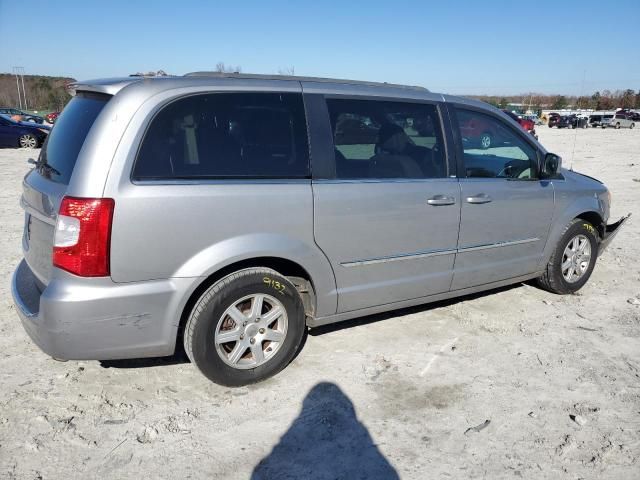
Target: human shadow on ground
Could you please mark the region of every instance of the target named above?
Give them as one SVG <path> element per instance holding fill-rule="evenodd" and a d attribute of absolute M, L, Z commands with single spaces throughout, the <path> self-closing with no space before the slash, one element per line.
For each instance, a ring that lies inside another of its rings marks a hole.
<path fill-rule="evenodd" d="M 251 476 L 251 480 L 292 479 L 308 479 L 312 480 L 331 479 L 399 479 L 397 472 L 375 445 L 367 429 L 357 418 L 353 404 L 336 384 L 324 382 L 313 387 L 304 399 L 301 412 L 269 454 L 258 463 Z"/>

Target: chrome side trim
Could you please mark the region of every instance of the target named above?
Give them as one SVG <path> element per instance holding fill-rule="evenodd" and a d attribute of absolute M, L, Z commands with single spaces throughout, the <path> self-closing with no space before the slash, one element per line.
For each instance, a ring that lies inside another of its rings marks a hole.
<path fill-rule="evenodd" d="M 441 250 L 437 250 L 397 255 L 345 262 L 341 262 L 340 265 L 347 268 L 384 263 L 405 260 L 409 260 L 460 253 L 517 245 L 535 242 L 541 239 L 537 238 L 531 238 L 519 240 L 503 242 L 492 244 L 474 246 L 457 249 Z"/>
<path fill-rule="evenodd" d="M 341 263 L 341 266 L 349 268 L 351 267 L 369 265 L 381 263 L 385 263 L 394 261 L 414 259 L 453 254 L 457 251 L 454 249 L 452 250 L 437 250 L 391 256 L 368 259 Z"/>
<path fill-rule="evenodd" d="M 541 240 L 537 238 L 531 238 L 519 240 L 503 242 L 492 244 L 481 245 L 468 247 L 459 248 L 457 253 L 462 253 L 467 252 L 481 250 L 496 248 L 500 247 L 517 245 L 535 242 Z"/>

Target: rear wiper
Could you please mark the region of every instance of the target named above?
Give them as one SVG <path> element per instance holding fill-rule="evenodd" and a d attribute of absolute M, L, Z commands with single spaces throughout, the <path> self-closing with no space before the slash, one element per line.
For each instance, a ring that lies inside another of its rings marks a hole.
<path fill-rule="evenodd" d="M 29 158 L 27 163 L 35 165 L 35 168 L 39 170 L 45 170 L 50 173 L 52 173 L 56 175 L 61 176 L 61 173 L 56 169 L 45 161 L 43 160 L 34 160 L 33 158 Z"/>

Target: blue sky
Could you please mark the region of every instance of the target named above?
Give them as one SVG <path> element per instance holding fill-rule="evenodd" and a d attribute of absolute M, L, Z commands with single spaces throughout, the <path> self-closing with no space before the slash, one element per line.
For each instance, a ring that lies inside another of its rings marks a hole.
<path fill-rule="evenodd" d="M 640 0 L 594 1 L 590 0 L 436 1 L 253 1 L 220 2 L 186 0 L 176 1 L 0 0 L 0 72 L 11 72 L 11 66 L 24 66 L 26 73 L 71 76 L 77 79 L 127 75 L 136 72 L 162 69 L 176 75 L 191 71 L 213 69 L 218 62 L 241 66 L 245 73 L 277 73 L 279 69 L 294 67 L 297 75 L 324 76 L 421 85 L 434 91 L 463 94 L 513 94 L 531 92 L 576 94 L 605 89 L 640 88 Z"/>

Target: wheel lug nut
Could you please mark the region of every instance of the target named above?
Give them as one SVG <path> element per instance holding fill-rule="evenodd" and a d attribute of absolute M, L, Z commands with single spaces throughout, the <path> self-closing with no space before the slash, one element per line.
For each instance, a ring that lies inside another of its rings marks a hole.
<path fill-rule="evenodd" d="M 255 338 L 251 338 L 250 341 L 251 344 L 254 344 L 255 342 Z"/>
<path fill-rule="evenodd" d="M 239 338 L 242 340 L 243 338 L 244 340 L 244 334 L 241 334 Z"/>
<path fill-rule="evenodd" d="M 260 334 L 264 334 L 265 330 L 264 328 L 260 328 L 259 331 Z"/>

